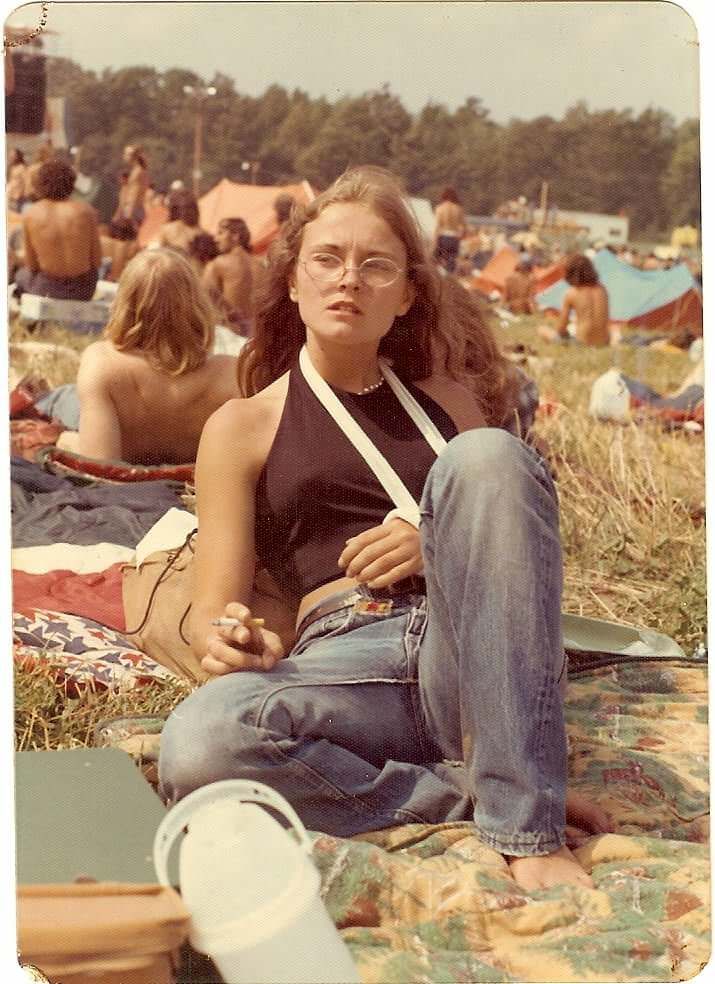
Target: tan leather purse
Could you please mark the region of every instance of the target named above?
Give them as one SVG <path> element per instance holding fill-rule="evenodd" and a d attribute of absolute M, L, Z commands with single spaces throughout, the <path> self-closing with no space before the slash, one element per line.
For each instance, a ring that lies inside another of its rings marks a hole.
<path fill-rule="evenodd" d="M 123 635 L 154 660 L 177 675 L 197 685 L 210 678 L 190 646 L 190 619 L 193 584 L 194 530 L 179 549 L 151 553 L 138 568 L 128 564 L 122 570 L 122 590 L 126 629 Z M 286 652 L 293 646 L 296 611 L 284 601 L 276 585 L 266 571 L 262 570 L 256 574 L 251 609 L 254 615 L 265 619 L 267 625 L 280 636 Z"/>

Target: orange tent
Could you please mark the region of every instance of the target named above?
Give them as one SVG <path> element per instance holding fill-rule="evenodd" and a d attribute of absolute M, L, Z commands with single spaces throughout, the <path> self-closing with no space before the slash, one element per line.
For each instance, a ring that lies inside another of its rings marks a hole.
<path fill-rule="evenodd" d="M 687 327 L 693 330 L 696 335 L 702 336 L 703 330 L 703 309 L 701 297 L 697 290 L 691 289 L 673 301 L 647 313 L 631 319 L 627 323 L 633 326 L 664 330 L 673 330 L 679 327 Z"/>
<path fill-rule="evenodd" d="M 278 227 L 273 210 L 273 202 L 280 193 L 289 194 L 299 203 L 308 202 L 316 196 L 308 181 L 282 186 L 267 186 L 237 183 L 223 178 L 217 185 L 199 199 L 200 226 L 214 236 L 217 232 L 219 223 L 223 218 L 238 217 L 245 219 L 251 233 L 252 251 L 259 254 L 265 252 L 277 233 Z M 168 212 L 164 206 L 158 205 L 149 209 L 141 226 L 138 237 L 140 245 L 145 246 L 155 238 L 161 225 L 168 220 Z"/>
<path fill-rule="evenodd" d="M 503 294 L 506 279 L 515 269 L 519 261 L 520 254 L 509 246 L 504 246 L 494 255 L 480 272 L 472 276 L 470 286 L 489 296 L 494 290 Z M 534 267 L 532 271 L 534 282 L 534 293 L 538 293 L 560 280 L 564 274 L 564 267 L 562 261 L 545 267 Z"/>

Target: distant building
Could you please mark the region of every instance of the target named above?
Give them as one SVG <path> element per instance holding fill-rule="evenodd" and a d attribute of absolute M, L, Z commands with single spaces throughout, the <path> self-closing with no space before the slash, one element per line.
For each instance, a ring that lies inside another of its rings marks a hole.
<path fill-rule="evenodd" d="M 629 220 L 626 216 L 556 209 L 555 214 L 549 209 L 547 225 L 559 228 L 581 231 L 590 242 L 600 241 L 605 245 L 617 245 L 626 244 L 629 239 Z M 536 225 L 540 225 L 542 220 L 542 209 L 535 209 L 533 218 Z"/>

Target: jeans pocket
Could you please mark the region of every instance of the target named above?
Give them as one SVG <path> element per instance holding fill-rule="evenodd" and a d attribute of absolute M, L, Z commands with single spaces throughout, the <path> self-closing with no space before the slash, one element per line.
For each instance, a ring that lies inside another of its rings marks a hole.
<path fill-rule="evenodd" d="M 344 608 L 328 614 L 317 620 L 306 628 L 297 640 L 289 656 L 297 655 L 305 650 L 311 642 L 325 639 L 342 634 L 353 626 L 355 612 L 350 608 Z"/>

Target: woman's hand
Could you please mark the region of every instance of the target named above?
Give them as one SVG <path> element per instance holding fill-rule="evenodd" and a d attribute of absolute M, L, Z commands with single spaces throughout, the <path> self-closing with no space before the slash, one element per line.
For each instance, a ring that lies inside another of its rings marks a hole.
<path fill-rule="evenodd" d="M 388 522 L 368 530 L 346 541 L 346 546 L 338 560 L 338 564 L 348 577 L 352 577 L 372 588 L 383 588 L 423 571 L 423 564 L 419 531 L 411 524 L 398 517 Z"/>
<path fill-rule="evenodd" d="M 202 669 L 215 676 L 242 670 L 270 671 L 285 654 L 284 648 L 280 638 L 276 633 L 266 629 L 261 625 L 251 624 L 253 617 L 249 607 L 239 603 L 228 603 L 224 610 L 223 617 L 236 620 L 241 624 L 234 626 L 212 626 L 207 639 L 206 654 L 201 661 Z"/>

